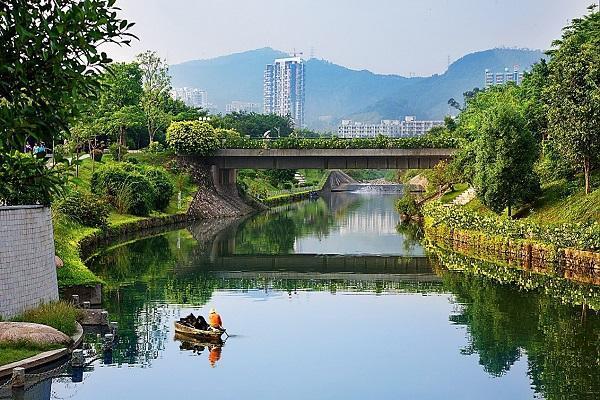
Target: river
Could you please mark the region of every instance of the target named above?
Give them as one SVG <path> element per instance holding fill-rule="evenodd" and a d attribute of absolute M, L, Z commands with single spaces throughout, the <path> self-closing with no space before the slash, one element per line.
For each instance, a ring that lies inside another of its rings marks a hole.
<path fill-rule="evenodd" d="M 40 398 L 127 399 L 345 399 L 600 399 L 600 316 L 592 311 L 582 314 L 581 307 L 562 303 L 542 290 L 529 290 L 476 275 L 446 271 L 426 249 L 415 229 L 397 231 L 398 216 L 392 207 L 397 196 L 341 193 L 282 207 L 242 220 L 199 224 L 106 248 L 91 260 L 91 267 L 105 282 L 103 305 L 119 325 L 118 347 L 87 366 L 81 383 L 64 376 L 39 384 Z M 220 349 L 174 339 L 173 321 L 192 312 L 206 315 L 211 307 L 217 308 L 231 336 Z M 87 335 L 93 346 L 97 336 Z"/>

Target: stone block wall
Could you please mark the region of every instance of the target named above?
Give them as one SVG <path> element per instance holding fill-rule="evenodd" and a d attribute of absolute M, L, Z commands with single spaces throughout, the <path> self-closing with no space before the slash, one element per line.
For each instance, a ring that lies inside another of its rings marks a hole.
<path fill-rule="evenodd" d="M 42 303 L 58 299 L 58 288 L 55 261 L 55 252 L 50 208 L 41 206 L 12 206 L 8 207 L 0 207 L 0 316 L 5 319 L 19 314 Z"/>

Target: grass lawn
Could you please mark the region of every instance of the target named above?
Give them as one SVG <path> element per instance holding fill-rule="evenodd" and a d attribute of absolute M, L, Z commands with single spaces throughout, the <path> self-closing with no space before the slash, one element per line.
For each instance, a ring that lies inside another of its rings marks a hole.
<path fill-rule="evenodd" d="M 539 223 L 554 224 L 588 222 L 596 222 L 600 223 L 600 188 L 596 187 L 594 191 L 586 195 L 582 185 L 577 182 L 569 182 L 565 180 L 560 180 L 544 186 L 542 195 L 532 206 L 526 219 Z M 594 174 L 598 177 L 600 173 Z"/>
<path fill-rule="evenodd" d="M 0 366 L 5 365 L 10 363 L 28 358 L 47 350 L 30 348 L 28 347 L 16 345 L 4 345 L 0 344 Z"/>
<path fill-rule="evenodd" d="M 542 187 L 542 193 L 532 205 L 524 211 L 519 212 L 521 219 L 539 224 L 556 225 L 568 223 L 578 223 L 593 222 L 600 223 L 600 171 L 595 171 L 592 176 L 592 192 L 586 196 L 581 175 L 571 182 L 564 179 L 546 184 Z M 476 198 L 463 207 L 467 209 L 485 215 L 496 215 Z M 506 210 L 500 217 L 506 218 Z"/>
<path fill-rule="evenodd" d="M 66 302 L 59 301 L 41 305 L 34 309 L 30 310 L 19 316 L 12 319 L 12 321 L 19 322 L 31 322 L 50 326 L 70 336 L 76 332 L 75 323 L 81 316 L 81 310 Z M 0 343 L 0 365 L 4 365 L 33 356 L 42 352 L 64 347 L 60 345 L 44 345 L 24 341 L 20 342 L 8 342 Z"/>
<path fill-rule="evenodd" d="M 443 195 L 440 200 L 443 203 L 450 203 L 466 190 L 468 189 L 469 185 L 466 183 L 457 183 L 459 184 L 454 184 L 451 191 Z"/>

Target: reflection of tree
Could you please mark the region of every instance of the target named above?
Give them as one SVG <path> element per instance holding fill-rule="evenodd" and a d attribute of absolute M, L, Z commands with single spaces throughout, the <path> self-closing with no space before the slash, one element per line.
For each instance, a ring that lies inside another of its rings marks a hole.
<path fill-rule="evenodd" d="M 326 205 L 322 200 L 297 203 L 294 207 L 279 207 L 276 212 L 261 214 L 247 220 L 241 224 L 235 235 L 235 254 L 288 254 L 292 252 L 296 239 L 305 235 L 312 234 L 319 236 L 327 235 L 335 222 Z"/>
<path fill-rule="evenodd" d="M 402 222 L 402 221 L 397 224 L 396 228 L 397 232 L 403 236 L 403 246 L 406 253 L 410 254 L 416 246 L 420 246 L 424 235 L 422 227 L 420 224 L 411 222 Z"/>
<path fill-rule="evenodd" d="M 502 286 L 473 276 L 454 274 L 444 274 L 444 285 L 455 294 L 457 301 L 463 305 L 459 313 L 450 317 L 451 321 L 457 324 L 466 326 L 470 337 L 470 344 L 460 352 L 466 355 L 478 354 L 480 363 L 489 374 L 496 376 L 500 376 L 507 372 L 510 368 L 521 356 L 520 346 L 526 341 L 528 333 L 535 329 L 536 321 L 535 316 L 522 311 L 531 310 L 535 305 L 535 297 L 516 291 L 510 287 Z"/>
<path fill-rule="evenodd" d="M 583 317 L 578 307 L 562 304 L 561 300 L 581 298 L 578 293 L 598 294 L 595 289 L 554 278 L 534 276 L 519 270 L 504 270 L 498 265 L 494 274 L 489 272 L 490 266 L 486 262 L 464 257 L 464 273 L 449 272 L 443 268 L 439 270 L 445 285 L 456 297 L 461 306 L 457 314 L 449 317 L 454 323 L 466 326 L 470 337 L 468 347 L 461 352 L 465 354 L 477 354 L 481 364 L 487 372 L 495 376 L 503 375 L 523 353 L 527 353 L 529 366 L 528 372 L 535 390 L 547 399 L 597 399 L 600 392 L 600 314 L 589 310 Z M 459 259 L 446 256 L 441 257 L 443 267 L 445 261 Z"/>

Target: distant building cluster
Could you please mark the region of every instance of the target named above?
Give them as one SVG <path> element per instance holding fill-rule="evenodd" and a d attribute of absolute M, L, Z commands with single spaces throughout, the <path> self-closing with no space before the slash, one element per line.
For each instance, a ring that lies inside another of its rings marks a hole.
<path fill-rule="evenodd" d="M 485 73 L 485 88 L 496 85 L 501 85 L 509 82 L 513 82 L 519 85 L 521 84 L 524 76 L 524 72 L 520 71 L 518 66 L 514 66 L 513 71 L 510 71 L 509 68 L 505 68 L 504 72 L 492 72 L 486 68 Z"/>
<path fill-rule="evenodd" d="M 259 103 L 247 102 L 237 101 L 233 101 L 225 106 L 225 112 L 228 113 L 238 112 L 257 113 L 261 112 L 261 106 Z"/>
<path fill-rule="evenodd" d="M 438 126 L 444 126 L 444 121 L 430 121 L 418 120 L 413 116 L 408 116 L 401 120 L 383 120 L 378 124 L 368 124 L 344 119 L 338 127 L 338 136 L 344 138 L 371 137 L 382 135 L 392 137 L 410 137 L 423 135 L 428 132 L 431 128 Z"/>
<path fill-rule="evenodd" d="M 209 108 L 208 97 L 206 91 L 200 89 L 194 88 L 182 87 L 184 88 L 175 88 L 171 90 L 171 96 L 175 99 L 183 101 L 187 105 L 193 107 Z"/>
<path fill-rule="evenodd" d="M 295 126 L 300 127 L 304 126 L 305 79 L 305 65 L 303 61 L 300 57 L 291 57 L 287 58 L 276 59 L 273 64 L 268 64 L 265 69 L 264 76 L 264 112 L 267 114 L 276 114 L 282 116 L 290 116 Z"/>

